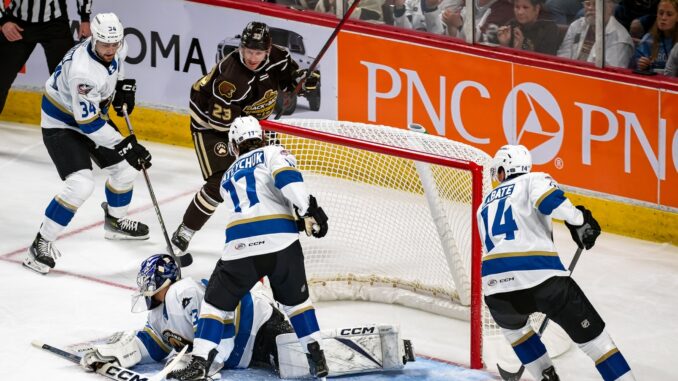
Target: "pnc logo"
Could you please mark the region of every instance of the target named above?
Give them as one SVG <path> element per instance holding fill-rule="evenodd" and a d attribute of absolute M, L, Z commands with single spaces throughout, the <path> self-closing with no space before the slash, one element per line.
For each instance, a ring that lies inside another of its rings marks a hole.
<path fill-rule="evenodd" d="M 503 127 L 505 136 L 509 144 L 522 144 L 531 148 L 532 159 L 534 164 L 544 164 L 554 159 L 558 153 L 562 144 L 564 135 L 564 122 L 562 112 L 554 96 L 545 88 L 539 84 L 527 82 L 520 84 L 513 88 L 506 98 L 503 109 Z"/>

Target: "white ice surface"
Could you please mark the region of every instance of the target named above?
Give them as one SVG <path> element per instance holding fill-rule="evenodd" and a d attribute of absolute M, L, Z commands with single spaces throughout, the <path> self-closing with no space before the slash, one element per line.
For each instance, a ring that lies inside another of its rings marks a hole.
<path fill-rule="evenodd" d="M 138 242 L 106 241 L 103 237 L 101 202 L 105 200 L 103 190 L 105 173 L 95 168 L 96 187 L 93 195 L 79 210 L 57 245 L 64 256 L 58 259 L 56 269 L 44 277 L 22 267 L 20 263 L 42 220 L 45 207 L 63 187 L 43 144 L 39 128 L 0 122 L 0 339 L 0 380 L 93 380 L 98 376 L 86 374 L 71 363 L 29 346 L 34 338 L 60 346 L 103 337 L 115 331 L 142 327 L 146 316 L 129 312 L 129 298 L 139 263 L 150 254 L 164 251 L 165 243 L 142 176 L 138 176 L 132 206 L 132 216 L 150 225 L 151 240 Z M 633 369 L 637 380 L 666 381 L 678 379 L 673 361 L 677 360 L 675 343 L 678 339 L 678 250 L 675 246 L 644 241 L 604 233 L 591 251 L 583 255 L 574 273 L 574 277 L 606 321 L 608 330 Z M 412 339 L 417 354 L 442 359 L 461 364 L 468 364 L 468 323 L 391 305 L 351 302 L 327 302 L 316 305 L 321 327 L 334 327 L 374 322 L 400 324 L 404 337 Z M 190 149 L 144 142 L 153 154 L 153 166 L 149 172 L 169 234 L 175 229 L 194 192 L 203 184 L 194 152 Z M 220 209 L 190 243 L 195 262 L 184 274 L 196 278 L 207 278 L 220 254 L 223 238 L 224 211 Z M 554 360 L 562 380 L 600 380 L 591 361 L 574 346 L 570 351 Z M 554 231 L 564 262 L 568 263 L 575 248 L 566 229 L 559 224 Z M 431 373 L 422 374 L 422 379 L 447 379 Z M 488 370 L 494 372 L 495 364 L 488 364 Z"/>

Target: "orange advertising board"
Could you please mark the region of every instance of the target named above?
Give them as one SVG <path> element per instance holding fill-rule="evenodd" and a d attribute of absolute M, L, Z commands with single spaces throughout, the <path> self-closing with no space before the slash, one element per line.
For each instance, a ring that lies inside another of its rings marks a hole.
<path fill-rule="evenodd" d="M 678 207 L 678 187 L 678 110 L 678 94 L 635 85 L 523 65 L 372 36 L 342 31 L 338 40 L 338 119 L 406 128 L 409 123 L 420 123 L 430 132 L 480 148 L 491 155 L 503 144 L 525 144 L 531 151 L 536 171 L 550 172 L 560 183 L 584 189 L 665 206 Z"/>

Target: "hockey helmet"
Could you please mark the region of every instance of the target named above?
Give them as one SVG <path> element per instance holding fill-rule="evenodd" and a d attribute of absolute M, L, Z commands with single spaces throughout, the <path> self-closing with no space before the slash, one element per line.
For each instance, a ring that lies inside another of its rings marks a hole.
<path fill-rule="evenodd" d="M 243 117 L 239 117 L 235 119 L 230 128 L 228 138 L 228 149 L 230 154 L 234 156 L 238 156 L 238 146 L 248 140 L 256 139 L 263 140 L 263 133 L 259 121 L 252 116 L 247 116 Z"/>
<path fill-rule="evenodd" d="M 140 269 L 137 275 L 137 283 L 138 289 L 133 300 L 133 305 L 132 310 L 135 312 L 145 311 L 136 307 L 137 303 L 142 295 L 145 300 L 145 310 L 149 310 L 157 307 L 160 303 L 153 299 L 153 296 L 160 291 L 168 287 L 179 279 L 179 273 L 177 264 L 171 256 L 166 254 L 155 254 L 145 260 L 141 263 Z"/>
<path fill-rule="evenodd" d="M 514 174 L 527 173 L 531 172 L 532 162 L 530 151 L 524 145 L 503 145 L 497 152 L 492 160 L 490 171 L 493 180 L 498 181 L 497 175 L 498 177 L 499 168 L 503 168 L 505 173 L 506 178 Z"/>
<path fill-rule="evenodd" d="M 240 46 L 244 48 L 267 51 L 272 46 L 272 38 L 268 27 L 265 23 L 257 22 L 250 22 L 242 32 Z"/>
<path fill-rule="evenodd" d="M 99 42 L 109 44 L 121 43 L 124 36 L 124 30 L 123 26 L 116 15 L 113 13 L 100 13 L 95 16 L 90 25 L 93 43 Z"/>

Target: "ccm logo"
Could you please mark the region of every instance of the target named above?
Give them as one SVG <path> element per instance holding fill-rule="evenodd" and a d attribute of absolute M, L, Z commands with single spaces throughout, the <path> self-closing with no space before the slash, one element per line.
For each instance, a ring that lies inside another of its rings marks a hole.
<path fill-rule="evenodd" d="M 265 241 L 258 241 L 256 242 L 252 242 L 248 244 L 249 247 L 261 245 L 265 243 Z"/>
<path fill-rule="evenodd" d="M 121 88 L 123 91 L 134 92 L 136 91 L 136 85 L 127 84 L 123 84 L 121 87 Z"/>
<path fill-rule="evenodd" d="M 375 327 L 356 327 L 352 328 L 347 328 L 343 329 L 340 331 L 340 335 L 353 335 L 366 334 L 370 334 L 375 333 Z"/>
<path fill-rule="evenodd" d="M 119 368 L 112 365 L 105 370 L 105 374 L 111 378 L 116 380 L 133 381 L 148 381 L 148 378 L 144 377 L 140 375 L 125 369 Z"/>

